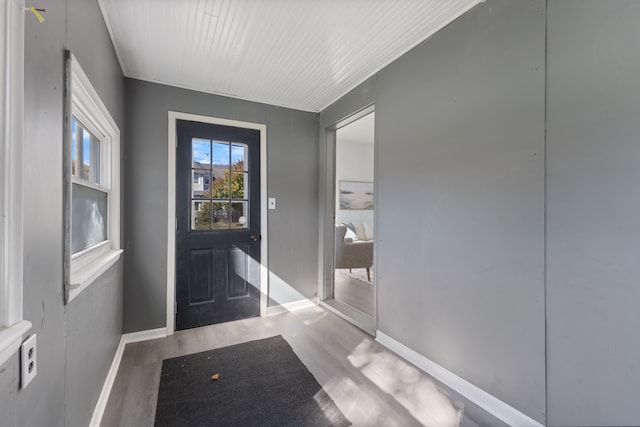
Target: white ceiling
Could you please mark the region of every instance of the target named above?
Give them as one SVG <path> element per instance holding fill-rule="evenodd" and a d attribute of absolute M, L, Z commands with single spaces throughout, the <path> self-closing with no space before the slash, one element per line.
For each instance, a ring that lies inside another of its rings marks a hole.
<path fill-rule="evenodd" d="M 309 111 L 320 111 L 388 64 L 481 1 L 474 0 L 98 0 L 124 73 L 128 77 L 196 90 Z"/>

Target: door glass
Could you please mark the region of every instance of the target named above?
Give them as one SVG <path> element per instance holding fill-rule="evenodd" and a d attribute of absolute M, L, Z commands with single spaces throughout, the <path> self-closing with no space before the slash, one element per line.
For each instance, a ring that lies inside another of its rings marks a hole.
<path fill-rule="evenodd" d="M 213 166 L 219 166 L 228 167 L 230 159 L 230 145 L 228 142 L 214 141 L 213 144 Z"/>
<path fill-rule="evenodd" d="M 245 229 L 249 228 L 249 197 L 248 146 L 242 143 L 193 138 L 192 143 L 191 197 L 192 201 L 191 218 L 191 230 L 218 230 Z"/>
<path fill-rule="evenodd" d="M 245 144 L 241 144 L 234 143 L 232 146 L 232 156 L 231 161 L 233 166 L 233 170 L 240 171 L 247 171 L 246 164 L 246 157 L 247 147 Z"/>
<path fill-rule="evenodd" d="M 226 168 L 216 167 L 213 170 L 213 180 L 211 188 L 210 197 L 214 199 L 228 199 L 230 194 L 229 183 L 229 167 L 227 166 Z"/>
<path fill-rule="evenodd" d="M 192 203 L 192 219 L 191 228 L 197 230 L 209 230 L 211 227 L 211 201 L 193 200 Z"/>
<path fill-rule="evenodd" d="M 246 182 L 248 177 L 248 173 L 244 172 L 232 172 L 231 177 L 231 192 L 232 198 L 237 199 L 247 199 L 247 195 L 245 193 L 246 186 Z"/>
<path fill-rule="evenodd" d="M 205 193 L 209 188 L 211 180 L 211 140 L 199 139 L 194 138 L 192 144 L 192 199 L 201 199 L 206 198 Z"/>
<path fill-rule="evenodd" d="M 229 229 L 229 217 L 230 219 L 229 210 L 229 202 L 212 202 L 213 214 L 213 225 L 212 223 L 214 229 Z"/>
<path fill-rule="evenodd" d="M 247 202 L 235 202 L 235 201 L 231 203 L 231 222 L 230 224 L 231 228 L 238 229 L 246 228 L 247 220 Z"/>
<path fill-rule="evenodd" d="M 202 139 L 194 138 L 192 142 L 192 167 L 197 168 L 201 167 L 209 170 L 211 162 L 211 141 L 207 139 Z"/>

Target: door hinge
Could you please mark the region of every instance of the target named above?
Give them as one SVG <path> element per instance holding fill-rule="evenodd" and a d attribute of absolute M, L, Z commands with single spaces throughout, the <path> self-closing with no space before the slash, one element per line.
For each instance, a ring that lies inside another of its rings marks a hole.
<path fill-rule="evenodd" d="M 175 228 L 177 232 L 178 230 L 178 220 L 176 216 L 175 221 Z"/>
<path fill-rule="evenodd" d="M 177 302 L 178 301 L 174 302 L 174 314 L 177 314 L 178 310 L 178 307 Z"/>

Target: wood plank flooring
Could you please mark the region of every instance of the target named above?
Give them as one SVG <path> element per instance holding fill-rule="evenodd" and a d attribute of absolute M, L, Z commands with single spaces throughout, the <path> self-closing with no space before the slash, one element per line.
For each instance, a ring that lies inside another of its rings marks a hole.
<path fill-rule="evenodd" d="M 319 307 L 315 307 L 265 318 L 254 318 L 177 332 L 169 337 L 127 345 L 106 407 L 101 426 L 105 427 L 118 426 L 153 426 L 161 368 L 163 359 L 230 345 L 280 334 L 287 340 L 295 352 L 354 426 L 414 426 L 422 425 L 438 427 L 457 426 L 469 427 L 482 426 L 505 426 L 501 422 L 377 343 L 373 338 L 332 313 Z"/>
<path fill-rule="evenodd" d="M 340 269 L 335 271 L 334 282 L 334 298 L 338 301 L 348 305 L 369 316 L 374 317 L 375 309 L 375 285 L 372 283 L 366 283 L 349 275 L 349 269 Z M 360 270 L 364 271 L 366 269 L 353 269 L 353 271 Z"/>

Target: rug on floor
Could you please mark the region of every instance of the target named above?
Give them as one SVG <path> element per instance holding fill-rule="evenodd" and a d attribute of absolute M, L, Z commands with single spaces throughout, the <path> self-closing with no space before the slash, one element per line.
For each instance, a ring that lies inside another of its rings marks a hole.
<path fill-rule="evenodd" d="M 279 335 L 268 338 L 170 359 L 163 360 L 155 420 L 155 426 L 345 426 L 352 425 L 296 355 L 285 339 Z M 211 378 L 216 374 L 220 377 L 216 381 Z"/>

